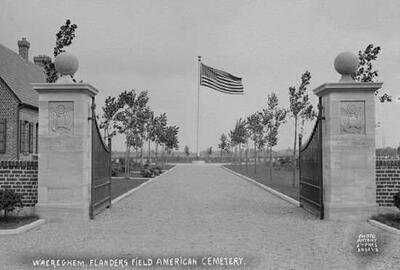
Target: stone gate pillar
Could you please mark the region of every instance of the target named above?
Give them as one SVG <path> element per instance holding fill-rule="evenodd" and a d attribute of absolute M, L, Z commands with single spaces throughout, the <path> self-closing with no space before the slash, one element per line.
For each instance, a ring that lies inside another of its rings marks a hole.
<path fill-rule="evenodd" d="M 89 215 L 91 184 L 91 114 L 92 98 L 99 92 L 89 84 L 73 83 L 69 75 L 74 74 L 78 67 L 77 59 L 73 56 L 66 53 L 57 57 L 55 62 L 57 71 L 63 75 L 57 83 L 51 83 L 33 84 L 33 88 L 39 93 L 39 160 L 38 183 L 38 203 L 35 210 L 41 217 L 50 220 L 65 220 L 82 219 L 89 220 Z"/>
<path fill-rule="evenodd" d="M 358 65 L 358 57 L 352 53 L 341 53 L 336 57 L 334 65 L 336 70 L 343 76 L 338 83 L 326 83 L 315 89 L 314 93 L 322 98 L 323 111 L 325 119 L 323 123 L 323 191 L 325 218 L 330 219 L 365 219 L 369 217 L 377 210 L 376 197 L 375 170 L 376 165 L 375 156 L 375 91 L 381 87 L 382 83 L 362 83 L 354 81 L 350 74 L 356 70 Z"/>

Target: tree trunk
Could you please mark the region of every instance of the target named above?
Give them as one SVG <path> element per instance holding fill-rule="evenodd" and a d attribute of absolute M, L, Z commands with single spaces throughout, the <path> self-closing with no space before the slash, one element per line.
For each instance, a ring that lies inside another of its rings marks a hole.
<path fill-rule="evenodd" d="M 161 159 L 163 160 L 162 163 L 163 161 L 163 166 L 164 166 L 166 162 L 166 158 L 164 157 L 165 155 L 164 150 L 165 152 L 165 147 L 163 144 L 162 149 L 162 154 Z"/>
<path fill-rule="evenodd" d="M 245 154 L 245 158 L 246 168 L 246 172 L 248 172 L 248 145 L 246 145 Z"/>
<path fill-rule="evenodd" d="M 273 165 L 272 160 L 272 147 L 270 147 L 270 155 L 269 160 L 270 158 L 269 165 L 269 169 L 270 167 L 269 171 L 271 172 L 269 172 L 270 176 L 270 181 L 272 181 L 272 168 L 273 170 L 272 163 Z"/>
<path fill-rule="evenodd" d="M 129 148 L 128 138 L 125 139 L 127 139 L 126 146 L 125 161 L 125 177 L 129 178 L 129 154 L 130 146 Z"/>
<path fill-rule="evenodd" d="M 141 148 L 140 153 L 140 163 L 142 167 L 143 165 L 143 146 L 144 142 L 142 138 Z"/>
<path fill-rule="evenodd" d="M 155 163 L 157 167 L 158 165 L 158 144 L 159 143 L 155 142 Z"/>
<path fill-rule="evenodd" d="M 239 164 L 242 165 L 242 153 L 241 144 L 239 144 Z"/>
<path fill-rule="evenodd" d="M 267 144 L 265 151 L 264 149 L 264 154 L 265 168 L 265 172 L 268 173 L 268 168 L 267 155 L 269 155 L 269 147 Z"/>
<path fill-rule="evenodd" d="M 150 147 L 151 145 L 150 144 L 151 142 L 149 138 L 148 143 L 148 163 L 149 165 L 151 160 Z"/>
<path fill-rule="evenodd" d="M 234 149 L 235 153 L 234 152 L 235 159 L 237 164 L 239 164 L 237 149 L 238 147 L 239 146 L 235 145 L 235 151 Z"/>
<path fill-rule="evenodd" d="M 256 143 L 256 139 L 254 142 L 254 157 L 255 155 L 254 170 L 255 174 L 257 174 L 257 152 Z"/>
<path fill-rule="evenodd" d="M 220 161 L 222 164 L 222 148 L 220 151 Z"/>
<path fill-rule="evenodd" d="M 297 137 L 297 116 L 295 116 L 295 132 L 294 141 L 293 158 L 293 173 L 292 186 L 295 187 L 296 181 L 296 155 Z"/>

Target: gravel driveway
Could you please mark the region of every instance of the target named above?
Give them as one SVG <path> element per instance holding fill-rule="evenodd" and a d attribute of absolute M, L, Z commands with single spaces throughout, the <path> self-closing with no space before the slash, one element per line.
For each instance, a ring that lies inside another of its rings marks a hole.
<path fill-rule="evenodd" d="M 313 216 L 217 166 L 209 165 L 178 165 L 174 170 L 150 183 L 96 217 L 95 221 L 79 222 L 70 224 L 48 223 L 24 234 L 11 236 L 0 236 L 0 269 L 26 269 L 32 267 L 32 259 L 68 259 L 85 260 L 87 266 L 89 259 L 122 259 L 129 258 L 130 269 L 145 269 L 154 268 L 156 258 L 181 258 L 198 258 L 198 263 L 211 261 L 214 266 L 188 267 L 158 267 L 158 269 L 400 269 L 400 236 L 384 232 L 364 222 L 356 224 L 352 223 L 321 221 Z M 359 234 L 372 234 L 376 234 L 379 252 L 362 254 L 356 251 L 356 242 Z M 221 266 L 218 262 L 228 263 L 230 258 L 232 264 L 240 260 L 240 266 Z M 144 265 L 150 257 L 153 264 L 150 268 Z M 92 261 L 96 269 L 102 269 L 97 261 Z M 132 268 L 132 259 L 136 259 L 136 268 Z M 78 269 L 71 267 L 63 267 L 59 269 Z M 43 267 L 37 267 L 34 269 L 50 269 Z"/>

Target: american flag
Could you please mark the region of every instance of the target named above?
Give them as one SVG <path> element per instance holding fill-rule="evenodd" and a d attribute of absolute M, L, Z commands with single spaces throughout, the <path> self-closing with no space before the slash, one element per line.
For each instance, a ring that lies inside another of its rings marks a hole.
<path fill-rule="evenodd" d="M 205 65 L 201 63 L 200 74 L 200 85 L 202 85 L 224 93 L 231 94 L 239 94 L 239 95 L 244 93 L 244 89 L 242 83 L 242 79 L 238 77 L 232 75 L 228 73 Z"/>

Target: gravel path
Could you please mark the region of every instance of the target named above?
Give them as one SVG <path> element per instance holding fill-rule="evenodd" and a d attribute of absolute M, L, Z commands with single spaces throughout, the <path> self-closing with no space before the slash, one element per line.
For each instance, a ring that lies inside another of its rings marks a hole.
<path fill-rule="evenodd" d="M 48 223 L 22 235 L 0 236 L 0 269 L 26 269 L 32 267 L 32 258 L 73 258 L 77 259 L 102 258 L 151 258 L 155 261 L 159 257 L 197 257 L 199 261 L 206 256 L 243 257 L 244 266 L 236 267 L 227 267 L 213 266 L 204 269 L 400 269 L 400 236 L 384 232 L 364 222 L 358 224 L 322 221 L 217 166 L 207 165 L 178 165 L 174 170 L 150 183 L 104 212 L 91 221 L 70 224 Z M 356 251 L 356 242 L 359 234 L 375 233 L 378 240 L 379 253 L 369 253 L 362 255 Z M 163 267 L 167 269 L 203 269 L 199 267 L 193 268 Z M 146 267 L 139 267 L 133 269 L 146 269 Z"/>

